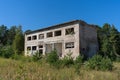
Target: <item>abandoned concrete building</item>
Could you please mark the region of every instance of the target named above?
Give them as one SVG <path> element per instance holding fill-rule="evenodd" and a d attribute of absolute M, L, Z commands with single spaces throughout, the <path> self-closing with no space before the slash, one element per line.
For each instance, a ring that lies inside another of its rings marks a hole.
<path fill-rule="evenodd" d="M 90 57 L 97 53 L 98 48 L 97 33 L 96 26 L 94 25 L 87 24 L 86 22 L 79 20 L 75 20 L 73 21 L 72 21 L 56 25 L 51 26 L 46 28 L 41 29 L 29 32 L 25 34 L 25 53 L 26 57 L 27 55 L 31 56 L 35 54 L 37 51 L 42 54 L 44 55 L 50 53 L 51 51 L 55 49 L 57 52 L 58 56 L 62 58 L 63 57 L 67 54 L 70 53 L 72 53 L 72 57 L 76 57 L 81 54 L 82 54 L 87 57 Z"/>

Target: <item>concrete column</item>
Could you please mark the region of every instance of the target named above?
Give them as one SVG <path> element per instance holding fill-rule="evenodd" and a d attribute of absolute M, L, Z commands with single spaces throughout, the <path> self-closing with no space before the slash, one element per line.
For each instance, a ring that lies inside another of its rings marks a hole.
<path fill-rule="evenodd" d="M 43 45 L 43 55 L 45 55 L 46 49 L 46 45 L 44 43 Z"/>
<path fill-rule="evenodd" d="M 52 31 L 53 36 L 54 38 L 54 31 Z"/>
<path fill-rule="evenodd" d="M 27 53 L 31 56 L 32 52 L 32 46 L 30 46 L 31 50 Z"/>
<path fill-rule="evenodd" d="M 52 50 L 56 49 L 55 48 L 55 43 L 52 43 Z"/>

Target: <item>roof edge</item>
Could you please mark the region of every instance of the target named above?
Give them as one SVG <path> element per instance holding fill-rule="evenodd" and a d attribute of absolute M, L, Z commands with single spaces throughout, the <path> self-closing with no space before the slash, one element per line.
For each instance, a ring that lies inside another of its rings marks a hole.
<path fill-rule="evenodd" d="M 71 21 L 63 23 L 58 24 L 51 26 L 39 29 L 29 32 L 25 33 L 27 35 L 34 33 L 38 33 L 37 32 L 49 30 L 61 27 L 62 26 L 73 24 L 77 23 L 81 23 L 89 25 L 91 24 L 87 24 L 85 21 L 79 20 L 74 20 L 72 21 Z"/>

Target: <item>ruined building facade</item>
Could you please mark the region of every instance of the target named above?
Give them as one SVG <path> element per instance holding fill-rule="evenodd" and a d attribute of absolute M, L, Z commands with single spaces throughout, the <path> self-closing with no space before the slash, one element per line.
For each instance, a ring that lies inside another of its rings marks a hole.
<path fill-rule="evenodd" d="M 72 21 L 56 25 L 41 29 L 33 31 L 30 32 L 25 34 L 25 55 L 28 56 L 34 55 L 37 51 L 41 54 L 46 55 L 44 54 L 49 54 L 51 51 L 55 49 L 57 52 L 58 56 L 62 58 L 63 57 L 67 54 L 70 53 L 72 53 L 72 57 L 74 57 L 74 58 L 81 54 L 82 54 L 87 57 L 90 57 L 97 53 L 98 47 L 97 34 L 96 27 L 95 25 L 91 25 L 86 23 L 86 22 L 79 20 L 74 20 L 76 21 Z"/>

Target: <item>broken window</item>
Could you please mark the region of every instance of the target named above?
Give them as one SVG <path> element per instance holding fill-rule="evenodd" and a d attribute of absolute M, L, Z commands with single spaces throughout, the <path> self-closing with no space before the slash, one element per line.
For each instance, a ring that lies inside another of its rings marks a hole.
<path fill-rule="evenodd" d="M 74 42 L 67 42 L 65 45 L 66 50 L 68 48 L 74 48 Z"/>
<path fill-rule="evenodd" d="M 69 28 L 65 30 L 66 32 L 65 33 L 66 35 L 73 34 L 74 34 L 74 28 Z"/>
<path fill-rule="evenodd" d="M 47 35 L 47 39 L 49 37 L 53 37 L 53 32 L 48 32 Z"/>
<path fill-rule="evenodd" d="M 55 36 L 61 36 L 61 30 L 57 31 L 55 31 Z"/>
<path fill-rule="evenodd" d="M 27 41 L 30 41 L 31 40 L 31 36 L 29 36 L 28 38 L 27 36 Z"/>
<path fill-rule="evenodd" d="M 44 39 L 44 34 L 39 34 L 39 39 Z"/>
<path fill-rule="evenodd" d="M 37 47 L 36 46 L 32 46 L 32 50 L 36 50 Z"/>
<path fill-rule="evenodd" d="M 43 45 L 39 45 L 39 48 L 43 48 Z"/>
<path fill-rule="evenodd" d="M 27 50 L 31 50 L 31 47 L 29 46 L 28 45 Z"/>
<path fill-rule="evenodd" d="M 33 37 L 32 35 L 32 40 L 36 40 L 37 38 L 37 36 L 35 34 Z"/>

